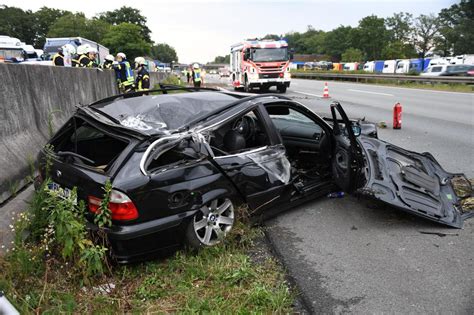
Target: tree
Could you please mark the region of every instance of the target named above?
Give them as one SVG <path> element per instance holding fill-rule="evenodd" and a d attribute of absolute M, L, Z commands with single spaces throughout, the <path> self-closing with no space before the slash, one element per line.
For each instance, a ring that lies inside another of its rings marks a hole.
<path fill-rule="evenodd" d="M 439 15 L 439 34 L 435 39 L 436 48 L 445 55 L 452 53 L 459 54 L 473 53 L 474 51 L 474 1 L 465 0 L 461 0 L 459 4 L 455 4 L 448 8 L 442 9 Z"/>
<path fill-rule="evenodd" d="M 55 23 L 51 25 L 47 34 L 48 37 L 76 37 L 78 36 L 87 38 L 88 32 L 87 19 L 83 13 L 69 13 L 57 19 Z"/>
<path fill-rule="evenodd" d="M 165 63 L 169 63 L 173 61 L 176 62 L 178 61 L 178 57 L 176 52 L 174 48 L 169 45 L 165 43 L 160 43 L 151 47 L 151 57 Z"/>
<path fill-rule="evenodd" d="M 397 59 L 405 59 L 410 58 L 417 57 L 417 53 L 413 45 L 404 43 L 400 41 L 393 41 L 383 48 L 381 53 L 382 59 L 388 60 Z"/>
<path fill-rule="evenodd" d="M 150 38 L 151 30 L 146 26 L 147 18 L 141 14 L 140 10 L 130 7 L 124 6 L 119 9 L 112 11 L 103 12 L 98 15 L 98 18 L 110 24 L 114 25 L 118 25 L 122 23 L 127 23 L 135 25 L 140 28 L 140 35 L 147 43 L 152 43 L 151 36 Z"/>
<path fill-rule="evenodd" d="M 129 60 L 133 60 L 135 57 L 148 55 L 151 49 L 150 44 L 143 39 L 141 35 L 142 29 L 138 26 L 133 24 L 127 23 L 122 23 L 120 24 L 111 26 L 110 31 L 103 37 L 102 43 L 110 49 L 114 53 L 122 52 L 126 54 Z"/>
<path fill-rule="evenodd" d="M 34 12 L 35 24 L 36 33 L 35 40 L 33 44 L 36 47 L 44 47 L 45 39 L 49 31 L 51 26 L 61 17 L 67 14 L 73 14 L 68 11 L 61 10 L 45 7 L 41 7 L 38 11 Z"/>
<path fill-rule="evenodd" d="M 364 56 L 362 51 L 358 49 L 354 48 L 349 48 L 343 53 L 342 54 L 342 61 L 351 62 L 358 62 L 364 60 Z"/>
<path fill-rule="evenodd" d="M 110 30 L 112 26 L 108 23 L 102 20 L 95 18 L 93 18 L 86 21 L 87 29 L 87 30 L 84 36 L 85 38 L 101 43 L 106 35 Z"/>
<path fill-rule="evenodd" d="M 416 17 L 415 28 L 414 45 L 420 54 L 422 59 L 426 54 L 435 44 L 435 40 L 438 35 L 439 27 L 439 22 L 436 16 L 432 14 L 428 15 L 420 15 L 417 19 Z"/>
<path fill-rule="evenodd" d="M 396 13 L 391 17 L 385 18 L 385 23 L 386 27 L 390 30 L 391 34 L 391 39 L 394 41 L 404 42 L 408 42 L 412 36 L 413 30 L 413 15 L 409 13 L 405 12 L 399 12 L 401 13 Z"/>
<path fill-rule="evenodd" d="M 213 63 L 220 64 L 229 64 L 230 62 L 230 56 L 229 54 L 225 56 L 219 56 L 215 57 L 215 58 L 213 62 Z"/>
<path fill-rule="evenodd" d="M 17 38 L 24 42 L 30 44 L 34 42 L 36 33 L 35 28 L 35 19 L 33 14 L 31 10 L 23 11 L 22 9 L 14 7 L 9 7 L 4 5 L 0 5 L 0 34 L 9 36 Z"/>
<path fill-rule="evenodd" d="M 266 35 L 261 39 L 277 40 L 280 40 L 281 36 L 274 34 L 268 34 Z"/>
<path fill-rule="evenodd" d="M 354 38 L 353 36 L 354 43 L 353 47 L 361 49 L 364 53 L 368 60 L 375 60 L 380 58 L 382 49 L 387 45 L 390 37 L 390 33 L 385 26 L 385 20 L 374 15 L 372 15 L 364 18 L 359 21 L 359 24 L 354 33 Z"/>
<path fill-rule="evenodd" d="M 333 58 L 337 60 L 341 60 L 341 56 L 347 49 L 352 47 L 353 35 L 353 28 L 349 26 L 342 26 L 342 25 L 331 31 L 326 33 L 323 45 L 324 52 L 329 55 Z"/>

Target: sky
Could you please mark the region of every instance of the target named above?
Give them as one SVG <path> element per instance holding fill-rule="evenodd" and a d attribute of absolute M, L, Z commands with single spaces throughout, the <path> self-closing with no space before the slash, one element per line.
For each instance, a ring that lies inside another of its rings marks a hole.
<path fill-rule="evenodd" d="M 267 34 L 282 34 L 292 31 L 304 32 L 309 24 L 320 30 L 328 31 L 342 25 L 357 26 L 359 20 L 366 16 L 374 14 L 380 17 L 388 17 L 397 12 L 409 12 L 416 16 L 420 14 L 438 13 L 442 9 L 450 6 L 459 1 L 451 0 L 336 0 L 226 0 L 154 0 L 127 1 L 119 0 L 112 1 L 68 0 L 21 0 L 0 0 L 0 4 L 28 9 L 35 11 L 44 6 L 77 12 L 84 12 L 87 17 L 92 17 L 98 13 L 117 9 L 125 5 L 139 9 L 147 19 L 147 24 L 152 32 L 152 40 L 158 43 L 166 43 L 174 47 L 178 54 L 179 62 L 190 63 L 195 61 L 205 63 L 213 60 L 215 56 L 228 54 L 231 45 L 247 38 L 262 37 Z"/>

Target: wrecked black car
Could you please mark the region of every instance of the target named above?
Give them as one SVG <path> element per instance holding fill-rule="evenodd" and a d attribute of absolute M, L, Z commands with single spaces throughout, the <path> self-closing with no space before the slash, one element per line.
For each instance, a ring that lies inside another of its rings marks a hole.
<path fill-rule="evenodd" d="M 91 222 L 100 205 L 104 183 L 109 179 L 113 186 L 109 207 L 112 214 L 113 225 L 107 232 L 114 256 L 120 264 L 146 259 L 165 249 L 170 249 L 184 243 L 192 247 L 211 246 L 223 240 L 234 224 L 236 205 L 246 203 L 254 220 L 259 221 L 287 209 L 337 190 L 360 193 L 414 214 L 453 227 L 462 228 L 463 220 L 474 213 L 462 211 L 461 200 L 466 196 L 456 194 L 451 181 L 468 182 L 462 174 L 447 174 L 429 153 L 414 153 L 377 139 L 375 125 L 349 119 L 338 102 L 330 106 L 331 117 L 322 118 L 294 100 L 278 95 L 244 95 L 221 90 L 176 88 L 164 86 L 153 95 L 130 94 L 111 97 L 80 108 L 49 142 L 55 148 L 51 153 L 44 149 L 40 154 L 41 175 L 45 177 L 45 154 L 51 155 L 51 189 L 60 189 L 65 193 L 77 186 L 77 197 L 87 203 Z"/>

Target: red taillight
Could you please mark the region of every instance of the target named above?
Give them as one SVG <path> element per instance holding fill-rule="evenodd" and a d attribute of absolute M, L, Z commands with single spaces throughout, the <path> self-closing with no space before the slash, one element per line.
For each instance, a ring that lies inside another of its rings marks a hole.
<path fill-rule="evenodd" d="M 280 78 L 283 78 L 284 74 L 282 73 L 279 74 Z"/>
<path fill-rule="evenodd" d="M 135 206 L 128 196 L 121 192 L 120 191 L 112 190 L 110 198 L 109 207 L 112 215 L 112 219 L 115 220 L 122 221 L 133 220 L 138 218 L 138 212 Z M 100 206 L 101 199 L 93 196 L 89 196 L 88 201 L 89 211 L 96 214 Z"/>

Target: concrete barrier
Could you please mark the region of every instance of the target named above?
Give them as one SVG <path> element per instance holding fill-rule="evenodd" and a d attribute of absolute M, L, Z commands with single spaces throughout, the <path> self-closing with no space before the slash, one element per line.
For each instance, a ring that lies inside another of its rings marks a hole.
<path fill-rule="evenodd" d="M 74 111 L 76 105 L 86 104 L 118 93 L 115 78 L 113 71 L 101 71 L 97 69 L 91 69 L 56 67 L 37 65 L 5 64 L 0 63 L 0 76 L 2 80 L 2 93 L 0 93 L 0 204 L 21 188 L 27 183 L 27 178 L 31 173 L 30 167 L 41 148 L 50 137 L 50 128 L 54 131 L 64 123 Z M 151 83 L 156 84 L 164 78 L 163 73 L 151 73 Z"/>

